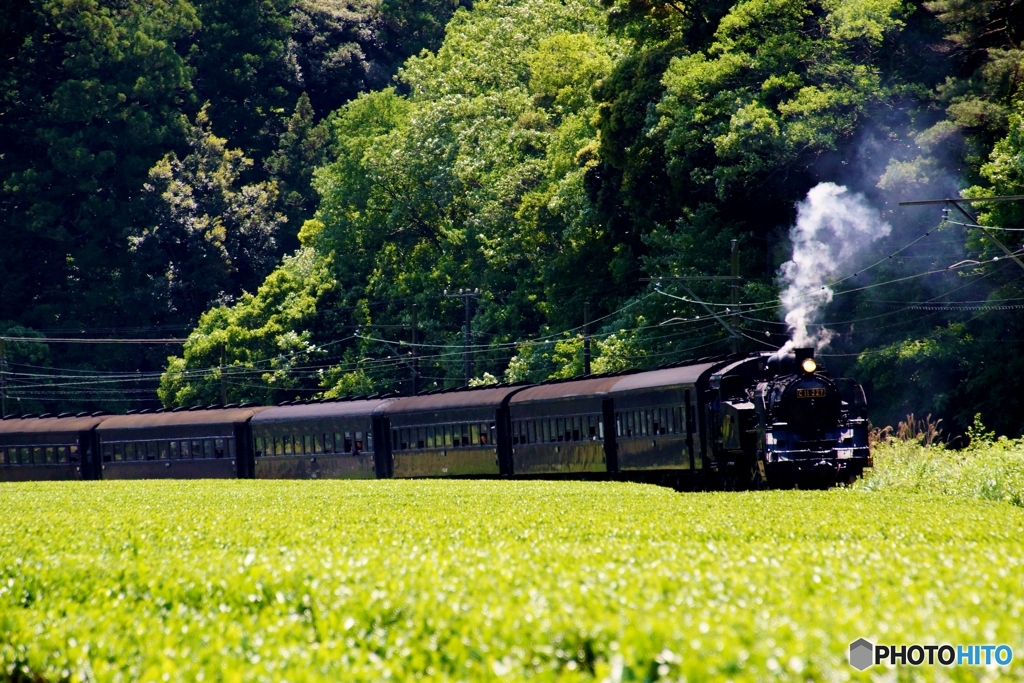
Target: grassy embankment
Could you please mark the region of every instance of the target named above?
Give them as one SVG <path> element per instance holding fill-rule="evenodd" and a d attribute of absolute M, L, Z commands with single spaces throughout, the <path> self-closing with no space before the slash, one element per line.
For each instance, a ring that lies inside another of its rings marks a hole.
<path fill-rule="evenodd" d="M 969 445 L 961 450 L 949 449 L 941 440 L 941 427 L 927 419 L 916 421 L 911 414 L 905 422 L 900 423 L 894 434 L 883 432 L 873 449 L 875 467 L 854 487 L 860 490 L 939 494 L 1008 502 L 1017 506 L 1024 506 L 1024 439 L 997 438 L 977 422 L 969 432 Z"/>

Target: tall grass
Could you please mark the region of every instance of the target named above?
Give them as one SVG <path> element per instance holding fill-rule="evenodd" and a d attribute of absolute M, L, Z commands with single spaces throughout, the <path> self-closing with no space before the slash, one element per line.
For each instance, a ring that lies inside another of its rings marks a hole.
<path fill-rule="evenodd" d="M 912 414 L 895 429 L 875 430 L 873 448 L 874 468 L 865 472 L 865 476 L 855 485 L 856 489 L 871 491 L 883 490 L 912 493 L 932 493 L 1007 502 L 1024 508 L 1024 439 L 1011 440 L 986 431 L 979 418 L 968 432 L 969 442 L 966 448 L 955 450 L 942 443 L 940 424 L 929 419 L 915 420 Z"/>

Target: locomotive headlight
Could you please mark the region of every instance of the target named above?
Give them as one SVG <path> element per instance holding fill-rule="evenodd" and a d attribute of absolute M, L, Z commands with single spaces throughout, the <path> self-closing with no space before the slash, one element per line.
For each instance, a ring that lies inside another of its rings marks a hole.
<path fill-rule="evenodd" d="M 805 373 L 810 374 L 814 373 L 817 368 L 817 364 L 812 358 L 808 358 L 803 360 L 801 367 Z"/>

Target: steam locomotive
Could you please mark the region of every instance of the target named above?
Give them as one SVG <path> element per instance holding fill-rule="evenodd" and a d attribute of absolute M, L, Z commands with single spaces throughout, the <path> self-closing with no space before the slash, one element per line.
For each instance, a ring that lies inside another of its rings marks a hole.
<path fill-rule="evenodd" d="M 167 478 L 395 478 L 436 477 L 575 478 L 646 481 L 684 488 L 822 487 L 855 480 L 870 463 L 865 394 L 856 383 L 832 379 L 817 364 L 810 348 L 787 355 L 758 354 L 709 357 L 647 371 L 634 371 L 545 382 L 438 391 L 407 397 L 380 396 L 286 403 L 277 406 L 233 405 L 137 411 L 126 415 L 85 414 L 6 417 L 0 422 L 0 480 Z"/>

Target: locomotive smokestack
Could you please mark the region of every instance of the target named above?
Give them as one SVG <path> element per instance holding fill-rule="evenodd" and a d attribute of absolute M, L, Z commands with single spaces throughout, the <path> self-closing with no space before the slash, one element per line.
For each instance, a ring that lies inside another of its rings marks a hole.
<path fill-rule="evenodd" d="M 817 364 L 814 358 L 815 349 L 812 347 L 807 347 L 803 348 L 797 348 L 793 350 L 795 363 L 796 367 L 808 374 L 813 374 L 817 369 Z"/>

